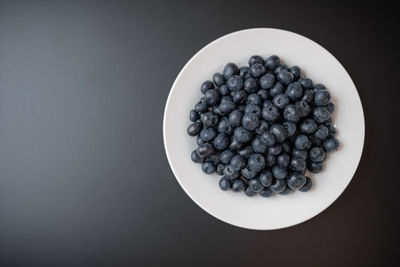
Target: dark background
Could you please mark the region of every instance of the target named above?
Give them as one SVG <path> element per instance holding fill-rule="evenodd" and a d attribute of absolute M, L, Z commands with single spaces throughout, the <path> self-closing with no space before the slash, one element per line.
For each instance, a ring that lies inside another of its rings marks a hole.
<path fill-rule="evenodd" d="M 398 34 L 396 9 L 388 4 L 350 3 L 340 5 L 335 1 L 324 3 L 273 1 L 177 2 L 166 1 L 120 2 L 0 1 L 0 266 L 123 266 L 144 265 L 187 266 L 263 266 L 296 265 L 353 266 L 386 265 L 395 263 L 399 249 L 398 189 L 400 185 L 396 164 L 398 160 L 398 132 L 394 126 L 399 123 L 398 100 L 399 92 L 398 43 L 395 38 Z M 315 218 L 294 227 L 273 231 L 254 231 L 237 228 L 213 218 L 193 203 L 176 182 L 166 159 L 162 137 L 162 118 L 167 95 L 176 76 L 193 54 L 214 39 L 231 32 L 252 27 L 275 27 L 297 32 L 314 40 L 334 54 L 349 72 L 357 87 L 363 104 L 366 122 L 366 137 L 364 151 L 358 170 L 348 188 L 334 204 Z"/>

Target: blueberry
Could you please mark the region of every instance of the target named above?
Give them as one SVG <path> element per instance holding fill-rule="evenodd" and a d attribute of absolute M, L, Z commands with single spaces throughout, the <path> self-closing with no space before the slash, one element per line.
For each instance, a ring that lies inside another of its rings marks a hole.
<path fill-rule="evenodd" d="M 208 110 L 208 106 L 205 102 L 199 101 L 199 102 L 195 104 L 195 111 L 199 112 L 200 113 L 206 112 Z"/>
<path fill-rule="evenodd" d="M 330 117 L 324 122 L 323 123 L 324 125 L 328 127 L 332 125 L 333 123 L 333 121 L 331 117 Z"/>
<path fill-rule="evenodd" d="M 228 95 L 226 96 L 221 97 L 221 103 L 226 102 L 233 102 L 233 100 L 232 96 Z"/>
<path fill-rule="evenodd" d="M 299 191 L 304 192 L 305 192 L 309 191 L 312 187 L 313 183 L 312 184 L 312 179 L 308 177 L 306 177 L 306 181 L 303 186 L 299 188 Z"/>
<path fill-rule="evenodd" d="M 246 161 L 244 157 L 240 157 L 242 156 L 236 154 L 231 158 L 230 165 L 233 169 L 234 171 L 238 171 L 242 169 L 246 166 Z"/>
<path fill-rule="evenodd" d="M 335 105 L 332 103 L 328 103 L 325 107 L 329 112 L 331 115 L 333 113 L 335 109 Z"/>
<path fill-rule="evenodd" d="M 280 64 L 282 65 L 278 65 L 273 71 L 276 75 L 283 70 L 288 70 L 288 66 L 285 64 Z"/>
<path fill-rule="evenodd" d="M 280 117 L 280 113 L 277 107 L 271 105 L 267 107 L 265 107 L 263 108 L 261 114 L 262 118 L 267 121 L 271 121 L 269 122 L 275 121 Z"/>
<path fill-rule="evenodd" d="M 250 155 L 254 153 L 253 148 L 252 150 L 252 146 L 249 145 L 245 147 L 237 152 L 240 156 L 247 158 L 251 156 Z"/>
<path fill-rule="evenodd" d="M 318 138 L 323 140 L 324 139 L 328 137 L 329 133 L 329 129 L 324 125 L 320 124 L 320 126 L 319 124 L 317 130 L 314 134 L 314 137 Z"/>
<path fill-rule="evenodd" d="M 244 81 L 243 89 L 247 92 L 250 93 L 256 92 L 258 88 L 257 89 L 258 85 L 256 79 L 255 79 L 252 77 L 248 78 Z"/>
<path fill-rule="evenodd" d="M 211 112 L 202 113 L 200 118 L 202 123 L 204 127 L 214 127 L 218 125 L 218 115 L 215 114 Z"/>
<path fill-rule="evenodd" d="M 310 149 L 309 154 L 309 159 L 313 162 L 322 162 L 325 158 L 325 151 L 320 147 L 314 147 Z"/>
<path fill-rule="evenodd" d="M 230 127 L 229 119 L 227 117 L 223 117 L 220 121 L 218 125 L 217 129 L 219 133 L 224 133 L 228 135 L 232 135 L 234 130 L 234 129 L 231 125 Z"/>
<path fill-rule="evenodd" d="M 333 125 L 333 121 L 331 117 L 329 117 L 325 122 L 324 120 L 323 125 L 327 126 L 328 127 Z"/>
<path fill-rule="evenodd" d="M 203 98 L 202 96 L 199 100 L 199 102 L 204 103 L 206 103 L 206 99 L 204 95 Z"/>
<path fill-rule="evenodd" d="M 276 82 L 274 86 L 270 89 L 270 93 L 269 91 L 271 97 L 275 97 L 275 96 L 284 92 L 285 90 L 285 89 L 282 83 L 278 82 Z"/>
<path fill-rule="evenodd" d="M 268 73 L 267 73 L 260 78 L 259 82 L 262 89 L 269 89 L 273 87 L 275 83 L 276 79 L 275 80 L 275 75 Z"/>
<path fill-rule="evenodd" d="M 280 154 L 277 158 L 277 162 L 280 167 L 286 167 L 288 166 L 290 162 L 290 158 L 288 154 L 284 153 Z"/>
<path fill-rule="evenodd" d="M 328 91 L 326 90 L 317 90 L 319 91 L 315 91 L 314 96 L 314 103 L 319 106 L 324 106 L 328 104 L 330 100 L 330 95 Z"/>
<path fill-rule="evenodd" d="M 225 80 L 222 74 L 220 73 L 215 73 L 213 76 L 213 81 L 215 84 L 216 85 L 220 87 L 221 86 L 225 83 Z"/>
<path fill-rule="evenodd" d="M 283 191 L 278 194 L 280 195 L 287 195 L 293 191 L 290 187 L 287 186 Z"/>
<path fill-rule="evenodd" d="M 291 104 L 285 107 L 283 113 L 284 118 L 288 121 L 294 122 L 298 122 L 301 116 L 299 109 L 295 105 Z"/>
<path fill-rule="evenodd" d="M 238 141 L 236 137 L 232 136 L 231 137 L 231 142 L 229 148 L 230 150 L 235 151 L 239 150 L 243 148 L 243 143 Z"/>
<path fill-rule="evenodd" d="M 251 190 L 250 187 L 247 187 L 244 191 L 245 195 L 249 197 L 253 197 L 253 196 L 257 195 L 257 193 Z"/>
<path fill-rule="evenodd" d="M 290 84 L 293 80 L 294 78 L 293 74 L 285 69 L 282 70 L 278 72 L 280 73 L 277 74 L 277 78 L 281 83 L 286 85 Z"/>
<path fill-rule="evenodd" d="M 273 124 L 270 128 L 270 132 L 274 135 L 275 135 L 277 141 L 279 142 L 283 142 L 287 137 L 287 132 L 285 128 L 282 125 L 278 124 Z"/>
<path fill-rule="evenodd" d="M 225 134 L 221 133 L 216 136 L 213 143 L 215 148 L 218 150 L 223 150 L 227 148 L 230 144 L 230 140 L 228 136 Z"/>
<path fill-rule="evenodd" d="M 231 179 L 235 179 L 239 177 L 239 172 L 235 171 L 230 165 L 226 165 L 224 170 L 224 174 L 227 178 Z"/>
<path fill-rule="evenodd" d="M 286 178 L 288 173 L 286 168 L 285 167 L 281 167 L 277 165 L 275 165 L 272 169 L 273 176 L 277 179 L 282 179 Z"/>
<path fill-rule="evenodd" d="M 200 133 L 200 138 L 206 142 L 213 140 L 216 137 L 217 133 L 213 128 L 203 128 Z"/>
<path fill-rule="evenodd" d="M 286 186 L 286 182 L 285 179 L 275 179 L 275 180 L 269 188 L 275 193 L 279 193 L 285 190 Z"/>
<path fill-rule="evenodd" d="M 231 159 L 234 155 L 234 153 L 230 150 L 224 150 L 219 156 L 221 162 L 225 164 L 229 164 Z"/>
<path fill-rule="evenodd" d="M 245 102 L 247 98 L 247 94 L 246 91 L 242 90 L 240 90 L 236 92 L 232 92 L 233 94 L 232 99 L 233 97 L 233 102 L 238 103 L 243 103 Z"/>
<path fill-rule="evenodd" d="M 213 145 L 208 143 L 204 143 L 204 144 L 199 145 L 197 149 L 197 152 L 199 156 L 204 157 L 211 155 L 214 151 L 214 149 Z"/>
<path fill-rule="evenodd" d="M 326 152 L 330 152 L 336 150 L 338 148 L 339 144 L 338 140 L 334 137 L 332 137 L 324 141 L 323 145 L 324 149 Z"/>
<path fill-rule="evenodd" d="M 225 165 L 221 163 L 218 163 L 216 167 L 216 173 L 219 175 L 223 175 L 223 170 L 224 172 Z"/>
<path fill-rule="evenodd" d="M 318 138 L 317 138 L 314 136 L 309 136 L 309 138 L 313 146 L 321 146 L 322 144 L 322 140 Z"/>
<path fill-rule="evenodd" d="M 299 150 L 308 150 L 311 146 L 311 142 L 307 136 L 302 134 L 301 134 L 297 136 L 294 142 L 295 148 Z"/>
<path fill-rule="evenodd" d="M 239 111 L 243 113 L 245 110 L 245 105 L 239 105 L 237 108 Z"/>
<path fill-rule="evenodd" d="M 250 131 L 253 131 L 260 126 L 260 122 L 258 116 L 255 114 L 251 113 L 247 113 L 243 115 L 242 120 L 242 124 L 243 128 L 244 128 Z"/>
<path fill-rule="evenodd" d="M 307 102 L 308 103 L 313 103 L 314 99 L 314 92 L 311 90 L 305 90 L 303 95 L 302 100 Z"/>
<path fill-rule="evenodd" d="M 266 100 L 263 102 L 263 106 L 261 107 L 266 108 L 267 108 L 271 106 L 273 106 L 273 105 L 272 101 L 268 100 Z"/>
<path fill-rule="evenodd" d="M 250 68 L 251 74 L 252 77 L 256 78 L 260 77 L 265 74 L 266 70 L 264 66 L 262 64 L 257 63 L 253 64 Z"/>
<path fill-rule="evenodd" d="M 305 117 L 311 112 L 311 108 L 309 104 L 306 101 L 302 100 L 297 102 L 296 101 L 296 106 L 300 112 L 301 117 Z"/>
<path fill-rule="evenodd" d="M 282 123 L 282 126 L 286 129 L 287 135 L 287 137 L 291 137 L 292 136 L 296 133 L 297 129 L 297 127 L 295 123 L 287 121 L 286 121 Z"/>
<path fill-rule="evenodd" d="M 241 168 L 240 174 L 241 172 L 241 175 L 247 179 L 251 179 L 257 176 L 257 172 L 250 170 L 246 167 L 242 169 Z"/>
<path fill-rule="evenodd" d="M 265 61 L 264 65 L 267 69 L 272 70 L 276 68 L 278 65 L 279 67 L 280 62 L 280 58 L 276 55 L 271 55 L 273 56 L 268 57 Z"/>
<path fill-rule="evenodd" d="M 193 122 L 195 122 L 199 120 L 200 118 L 200 117 L 199 113 L 195 110 L 191 110 L 190 113 L 189 119 Z"/>
<path fill-rule="evenodd" d="M 244 180 L 238 179 L 234 179 L 232 185 L 232 191 L 237 192 L 243 191 L 245 189 L 245 185 L 243 181 Z"/>
<path fill-rule="evenodd" d="M 303 93 L 303 90 L 300 84 L 301 83 L 295 82 L 288 84 L 286 91 L 285 90 L 285 94 L 287 94 L 292 101 L 294 101 L 298 100 L 302 97 Z"/>
<path fill-rule="evenodd" d="M 202 163 L 204 162 L 204 158 L 199 156 L 196 150 L 193 150 L 191 153 L 191 160 L 195 163 Z"/>
<path fill-rule="evenodd" d="M 260 90 L 256 93 L 260 96 L 262 100 L 266 100 L 270 98 L 269 91 L 264 89 L 262 89 Z"/>
<path fill-rule="evenodd" d="M 225 115 L 228 114 L 234 110 L 236 106 L 234 102 L 230 100 L 221 101 L 221 102 L 219 106 L 219 111 L 221 115 Z"/>
<path fill-rule="evenodd" d="M 264 188 L 264 187 L 258 178 L 255 178 L 248 181 L 248 186 L 250 189 L 252 191 L 256 193 L 257 193 L 261 192 Z"/>
<path fill-rule="evenodd" d="M 238 91 L 242 89 L 243 85 L 243 79 L 238 75 L 233 75 L 228 79 L 226 84 L 228 88 L 232 91 Z"/>
<path fill-rule="evenodd" d="M 232 76 L 238 73 L 238 69 L 239 70 L 236 64 L 232 63 L 228 63 L 224 68 L 223 71 L 223 75 L 226 80 L 230 78 Z"/>
<path fill-rule="evenodd" d="M 239 77 L 240 75 L 243 79 L 247 79 L 247 78 L 251 77 L 250 67 L 246 66 L 242 66 L 244 67 L 240 67 L 239 72 Z"/>
<path fill-rule="evenodd" d="M 297 157 L 293 158 L 292 159 L 290 163 L 290 167 L 293 171 L 302 172 L 306 170 L 306 162 L 305 160 L 301 158 L 295 158 Z"/>
<path fill-rule="evenodd" d="M 315 108 L 314 107 L 313 113 L 313 117 L 317 123 L 322 123 L 328 120 L 330 116 L 330 115 L 329 111 L 326 108 L 319 106 Z"/>
<path fill-rule="evenodd" d="M 293 66 L 289 69 L 289 73 L 290 71 L 293 75 L 295 80 L 299 79 L 300 77 L 301 71 L 299 67 L 297 66 Z"/>
<path fill-rule="evenodd" d="M 287 184 L 291 189 L 296 190 L 304 186 L 305 182 L 306 182 L 306 178 L 303 173 L 295 172 L 289 176 L 287 180 Z"/>
<path fill-rule="evenodd" d="M 221 99 L 221 96 L 218 89 L 209 89 L 209 90 L 205 92 L 205 96 L 206 102 L 208 105 L 215 105 L 219 103 Z"/>
<path fill-rule="evenodd" d="M 242 123 L 242 121 L 243 113 L 238 110 L 235 110 L 231 112 L 229 116 L 229 123 L 231 126 L 235 128 L 240 126 Z"/>
<path fill-rule="evenodd" d="M 254 154 L 250 156 L 248 160 L 248 166 L 249 170 L 255 171 L 257 172 L 262 170 L 265 166 L 265 161 L 264 157 L 260 154 Z"/>
<path fill-rule="evenodd" d="M 323 166 L 322 162 L 308 162 L 307 167 L 308 170 L 313 173 L 318 173 L 322 171 L 323 167 Z"/>
<path fill-rule="evenodd" d="M 260 125 L 258 129 L 257 128 L 255 132 L 257 132 L 255 133 L 261 135 L 263 133 L 268 131 L 269 129 L 269 125 L 266 121 L 262 120 L 260 121 Z"/>
<path fill-rule="evenodd" d="M 320 84 L 317 84 L 315 85 L 313 90 L 316 91 L 323 90 L 327 90 L 325 86 L 324 85 L 319 83 Z"/>
<path fill-rule="evenodd" d="M 337 131 L 335 127 L 331 125 L 327 128 L 329 129 L 329 133 L 334 136 L 335 135 Z"/>
<path fill-rule="evenodd" d="M 287 141 L 281 143 L 282 149 L 284 152 L 289 153 L 293 150 L 292 149 L 291 143 L 290 143 Z"/>
<path fill-rule="evenodd" d="M 226 114 L 221 113 L 219 109 L 219 106 L 215 105 L 216 106 L 212 106 L 212 111 L 214 114 L 221 115 L 222 116 Z"/>
<path fill-rule="evenodd" d="M 223 176 L 219 181 L 219 186 L 221 190 L 225 191 L 229 190 L 232 186 L 232 183 L 230 179 L 225 176 Z"/>
<path fill-rule="evenodd" d="M 307 151 L 303 150 L 293 149 L 292 151 L 292 155 L 293 157 L 302 158 L 303 160 L 307 160 L 308 156 L 308 155 Z"/>
<path fill-rule="evenodd" d="M 210 162 L 204 162 L 202 165 L 202 171 L 206 174 L 211 174 L 215 172 L 215 170 L 216 170 L 214 165 Z"/>
<path fill-rule="evenodd" d="M 277 162 L 277 160 L 276 156 L 269 154 L 267 154 L 265 159 L 266 163 L 267 166 L 270 167 L 274 166 Z"/>
<path fill-rule="evenodd" d="M 269 147 L 268 152 L 268 154 L 276 156 L 279 155 L 282 151 L 282 146 L 280 144 L 276 144 L 273 146 Z"/>
<path fill-rule="evenodd" d="M 196 144 L 199 145 L 206 143 L 205 142 L 205 141 L 201 139 L 199 135 L 196 137 Z"/>
<path fill-rule="evenodd" d="M 256 115 L 258 116 L 256 117 L 260 117 L 261 113 L 261 108 L 258 106 L 251 104 L 249 104 L 245 106 L 244 113 L 252 113 Z"/>
<path fill-rule="evenodd" d="M 260 141 L 267 146 L 273 146 L 276 142 L 276 140 L 275 135 L 269 132 L 263 132 L 259 137 Z"/>
<path fill-rule="evenodd" d="M 204 157 L 204 162 L 210 162 L 214 164 L 215 165 L 219 163 L 220 163 L 219 156 L 219 152 L 214 151 L 210 153 L 212 154 L 205 156 L 201 156 Z M 197 147 L 196 151 L 199 155 L 198 149 Z M 209 143 L 204 143 L 207 144 L 211 144 Z"/>
<path fill-rule="evenodd" d="M 252 136 L 251 132 L 242 127 L 237 127 L 234 131 L 234 135 L 237 141 L 243 143 L 249 142 L 251 140 Z"/>
<path fill-rule="evenodd" d="M 282 109 L 289 104 L 290 101 L 288 95 L 282 93 L 275 96 L 272 101 L 274 105 L 275 106 L 280 109 Z"/>
<path fill-rule="evenodd" d="M 202 128 L 202 126 L 200 122 L 195 122 L 191 123 L 188 127 L 187 130 L 188 135 L 193 136 L 195 136 L 199 134 Z"/>
<path fill-rule="evenodd" d="M 264 61 L 262 57 L 258 55 L 254 55 L 252 56 L 251 56 L 248 62 L 249 66 L 251 66 L 257 63 L 262 64 L 264 64 Z"/>
<path fill-rule="evenodd" d="M 263 197 L 267 198 L 270 197 L 274 195 L 274 191 L 271 191 L 273 190 L 269 187 L 267 188 L 266 188 L 259 193 L 260 196 Z"/>
<path fill-rule="evenodd" d="M 255 138 L 255 140 L 254 138 L 251 144 L 252 150 L 257 153 L 265 153 L 267 149 L 267 146 L 262 142 L 261 141 L 259 138 Z"/>
<path fill-rule="evenodd" d="M 249 95 L 246 101 L 246 104 L 256 105 L 257 106 L 261 106 L 261 105 L 263 102 L 261 98 L 258 94 L 257 94 L 254 93 Z"/>
<path fill-rule="evenodd" d="M 261 172 L 259 179 L 262 185 L 265 185 L 263 186 L 267 187 L 271 185 L 273 180 L 273 176 L 272 172 L 268 171 L 269 170 L 265 170 Z"/>
<path fill-rule="evenodd" d="M 312 119 L 307 119 L 301 123 L 300 126 L 300 131 L 307 134 L 311 134 L 315 132 L 317 130 L 318 126 L 316 122 Z"/>
<path fill-rule="evenodd" d="M 209 89 L 214 89 L 214 84 L 210 81 L 208 80 L 204 82 L 203 83 L 201 86 L 201 91 L 204 95 Z"/>
<path fill-rule="evenodd" d="M 216 164 L 220 163 L 219 154 L 219 152 L 215 152 L 213 153 L 208 156 L 207 156 L 205 161 L 208 162 L 210 162 L 214 164 L 214 165 L 218 165 Z"/>
<path fill-rule="evenodd" d="M 220 86 L 219 91 L 222 96 L 227 96 L 231 93 L 230 92 L 229 88 L 224 84 Z"/>
<path fill-rule="evenodd" d="M 301 85 L 303 88 L 308 89 L 312 89 L 313 87 L 313 83 L 311 79 L 307 78 L 301 78 L 299 79 L 298 80 L 298 81 Z"/>

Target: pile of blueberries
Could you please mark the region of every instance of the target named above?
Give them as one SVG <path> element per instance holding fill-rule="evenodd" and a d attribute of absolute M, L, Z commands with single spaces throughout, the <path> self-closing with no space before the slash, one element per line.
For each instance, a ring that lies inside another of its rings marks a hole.
<path fill-rule="evenodd" d="M 281 63 L 279 57 L 274 55 L 264 59 L 260 56 L 256 55 L 249 58 L 248 66 L 239 67 L 233 63 L 228 63 L 224 68 L 222 73 L 215 73 L 210 81 L 206 81 L 200 86 L 203 95 L 190 112 L 191 123 L 187 129 L 188 135 L 196 137 L 197 148 L 191 154 L 191 161 L 202 164 L 203 173 L 221 175 L 219 186 L 224 191 L 231 189 L 236 192 L 244 191 L 247 196 L 259 195 L 263 197 L 269 197 L 277 193 L 285 195 L 294 190 L 306 192 L 312 187 L 312 180 L 304 174 L 308 171 L 312 173 L 321 172 L 327 152 L 336 150 L 339 144 L 335 136 L 336 130 L 332 122 L 331 115 L 336 107 L 330 101 L 330 94 L 323 84 L 314 84 L 310 78 L 301 78 L 301 72 L 298 66 L 289 67 Z"/>

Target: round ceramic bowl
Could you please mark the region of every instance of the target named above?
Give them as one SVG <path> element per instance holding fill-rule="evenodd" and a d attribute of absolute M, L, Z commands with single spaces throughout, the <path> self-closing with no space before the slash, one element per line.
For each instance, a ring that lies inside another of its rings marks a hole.
<path fill-rule="evenodd" d="M 347 72 L 337 59 L 325 49 L 313 41 L 298 34 L 278 29 L 260 28 L 240 31 L 226 35 L 212 42 L 195 54 L 183 68 L 172 86 L 166 105 L 164 116 L 163 134 L 166 153 L 173 172 L 180 185 L 193 201 L 214 217 L 230 224 L 245 228 L 263 230 L 277 229 L 292 226 L 310 219 L 324 210 L 340 196 L 351 180 L 357 168 L 362 152 L 364 140 L 364 117 L 361 102 L 355 86 Z M 265 57 L 277 54 L 286 65 L 298 65 L 304 74 L 316 83 L 323 83 L 328 89 L 336 106 L 334 117 L 340 143 L 338 151 L 330 153 L 324 164 L 323 172 L 311 175 L 313 179 L 313 187 L 308 193 L 294 192 L 284 196 L 278 195 L 268 198 L 257 196 L 251 198 L 242 193 L 226 192 L 221 191 L 218 185 L 219 175 L 207 175 L 202 172 L 200 164 L 193 163 L 190 158 L 190 154 L 196 147 L 195 138 L 188 136 L 186 130 L 190 122 L 187 115 L 201 96 L 200 86 L 204 80 L 211 80 L 214 72 L 221 72 L 226 63 L 233 62 L 240 66 L 246 65 L 250 56 L 259 55 Z"/>

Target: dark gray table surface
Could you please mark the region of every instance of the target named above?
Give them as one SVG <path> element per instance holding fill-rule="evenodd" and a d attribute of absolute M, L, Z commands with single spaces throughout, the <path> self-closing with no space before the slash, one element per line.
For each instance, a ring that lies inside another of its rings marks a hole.
<path fill-rule="evenodd" d="M 398 212 L 399 174 L 395 171 L 398 160 L 399 87 L 398 46 L 395 8 L 389 4 L 311 3 L 280 1 L 232 1 L 221 2 L 131 1 L 88 2 L 78 1 L 0 1 L 0 266 L 281 266 L 365 266 L 393 264 L 398 257 L 399 219 Z M 204 45 L 227 33 L 253 27 L 272 27 L 294 31 L 315 40 L 335 55 L 348 71 L 356 84 L 363 104 L 366 122 L 366 137 L 363 155 L 358 169 L 350 185 L 335 203 L 316 217 L 295 227 L 274 231 L 254 231 L 238 228 L 219 221 L 200 209 L 183 191 L 172 174 L 164 150 L 162 136 L 162 119 L 166 99 L 173 81 L 187 60 Z"/>

